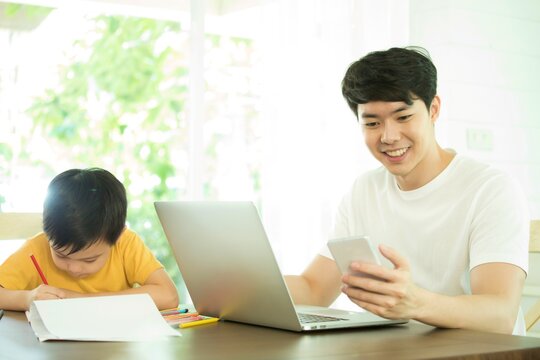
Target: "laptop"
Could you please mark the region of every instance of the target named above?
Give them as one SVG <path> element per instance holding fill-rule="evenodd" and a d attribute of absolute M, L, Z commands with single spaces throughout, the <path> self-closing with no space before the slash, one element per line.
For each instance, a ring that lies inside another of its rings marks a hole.
<path fill-rule="evenodd" d="M 341 328 L 389 325 L 405 323 L 407 320 L 388 320 L 365 311 L 357 312 L 312 306 L 295 306 L 293 302 L 267 237 L 257 210 L 252 202 L 190 201 L 156 201 L 154 205 L 196 310 L 202 314 L 232 321 L 294 331 L 306 331 Z"/>

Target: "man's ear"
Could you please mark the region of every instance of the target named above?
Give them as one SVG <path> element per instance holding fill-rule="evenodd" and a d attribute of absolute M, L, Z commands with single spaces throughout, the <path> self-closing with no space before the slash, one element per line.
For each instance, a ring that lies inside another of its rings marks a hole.
<path fill-rule="evenodd" d="M 435 95 L 435 96 L 432 101 L 430 107 L 430 118 L 433 124 L 435 123 L 438 118 L 440 113 L 441 101 L 438 95 Z"/>

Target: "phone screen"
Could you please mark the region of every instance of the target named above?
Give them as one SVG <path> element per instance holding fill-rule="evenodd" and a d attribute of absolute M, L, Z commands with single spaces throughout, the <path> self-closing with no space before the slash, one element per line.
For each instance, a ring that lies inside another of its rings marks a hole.
<path fill-rule="evenodd" d="M 351 273 L 350 265 L 353 262 L 368 263 L 382 265 L 375 249 L 372 245 L 367 236 L 355 236 L 353 237 L 335 239 L 328 240 L 328 247 L 336 263 L 342 274 L 350 273 L 356 276 L 370 276 L 363 273 Z"/>

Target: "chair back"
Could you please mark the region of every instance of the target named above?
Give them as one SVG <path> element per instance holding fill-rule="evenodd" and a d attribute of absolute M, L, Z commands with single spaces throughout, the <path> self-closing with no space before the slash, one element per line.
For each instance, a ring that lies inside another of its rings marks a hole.
<path fill-rule="evenodd" d="M 42 213 L 5 212 L 0 212 L 0 240 L 11 240 L 26 239 L 31 237 L 42 231 Z"/>
<path fill-rule="evenodd" d="M 529 248 L 529 252 L 538 253 L 540 253 L 540 220 L 532 220 L 530 224 L 530 235 Z"/>
<path fill-rule="evenodd" d="M 540 285 L 529 285 L 527 280 L 522 294 L 536 299 L 535 301 L 525 313 L 525 320 L 527 332 L 531 331 L 540 320 L 540 300 L 538 299 L 540 296 Z M 532 220 L 530 224 L 529 254 L 530 261 L 529 266 L 529 275 L 532 275 L 532 272 L 538 272 L 539 269 L 534 265 L 536 265 L 533 260 L 539 256 L 540 250 L 540 220 Z"/>

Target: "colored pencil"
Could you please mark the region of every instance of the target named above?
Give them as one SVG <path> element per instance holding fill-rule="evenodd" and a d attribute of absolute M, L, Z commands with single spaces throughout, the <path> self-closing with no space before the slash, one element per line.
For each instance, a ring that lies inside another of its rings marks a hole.
<path fill-rule="evenodd" d="M 212 323 L 219 321 L 219 318 L 211 317 L 206 317 L 201 320 L 193 321 L 192 322 L 180 323 L 179 326 L 181 328 L 186 328 L 200 325 Z"/>
<path fill-rule="evenodd" d="M 166 316 L 166 315 L 179 314 L 187 313 L 188 311 L 188 309 L 180 309 L 176 308 L 178 309 L 170 309 L 162 310 L 160 311 L 161 315 Z"/>
<path fill-rule="evenodd" d="M 46 285 L 48 285 L 48 283 L 36 259 L 32 253 L 30 256 L 30 257 L 35 267 L 41 278 L 42 282 Z"/>
<path fill-rule="evenodd" d="M 167 323 L 172 326 L 177 325 L 184 323 L 197 322 L 195 321 L 203 320 L 203 317 L 199 316 L 195 316 L 195 317 L 184 318 L 169 320 L 167 320 Z"/>
<path fill-rule="evenodd" d="M 169 315 L 163 316 L 166 320 L 171 319 L 185 318 L 190 317 L 194 317 L 200 315 L 197 313 L 188 313 L 186 314 L 181 314 Z"/>

